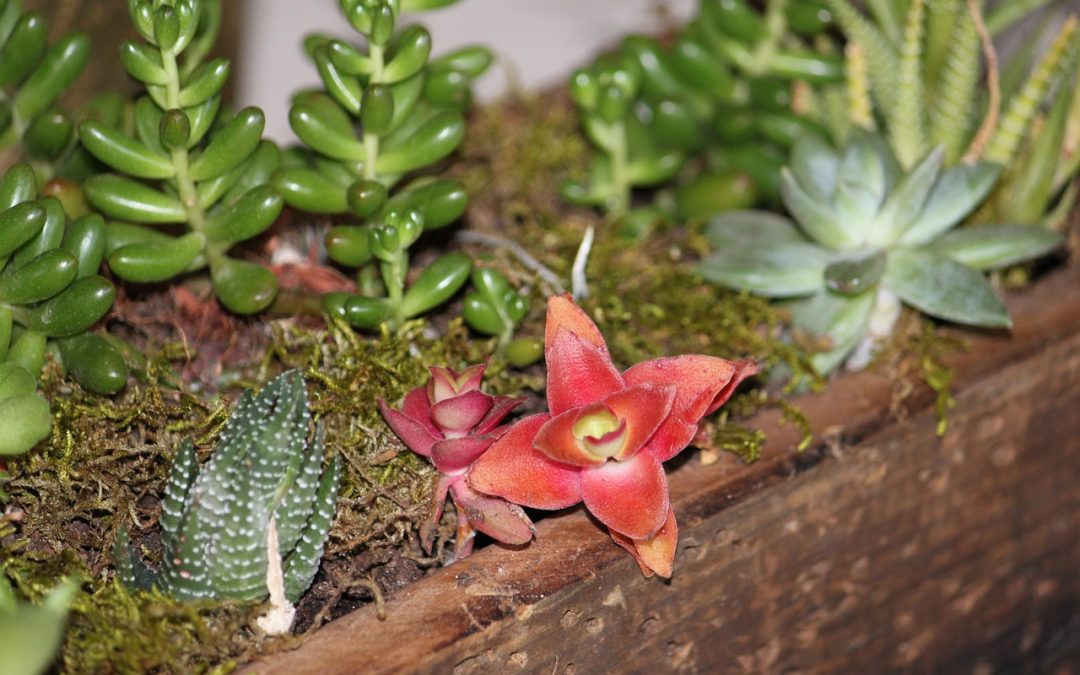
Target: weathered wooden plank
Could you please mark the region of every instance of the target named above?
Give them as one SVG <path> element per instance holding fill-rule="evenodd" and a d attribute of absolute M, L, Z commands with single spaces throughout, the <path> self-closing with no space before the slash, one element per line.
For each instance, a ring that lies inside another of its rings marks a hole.
<path fill-rule="evenodd" d="M 777 427 L 774 414 L 757 421 L 771 433 L 763 460 L 749 467 L 726 461 L 706 468 L 691 460 L 671 475 L 673 500 L 682 528 L 675 578 L 669 583 L 643 579 L 632 562 L 579 511 L 540 522 L 537 542 L 522 551 L 487 549 L 410 587 L 390 603 L 385 623 L 365 609 L 328 625 L 297 650 L 254 665 L 253 672 L 467 672 L 738 671 L 878 672 L 885 669 L 968 670 L 985 663 L 1013 670 L 1043 670 L 1080 654 L 1079 587 L 1080 521 L 1080 406 L 1080 270 L 1067 268 L 1009 303 L 1019 327 L 1011 338 L 995 333 L 972 338 L 972 351 L 955 359 L 961 400 L 945 439 L 936 438 L 928 391 L 909 399 L 910 419 L 902 424 L 888 421 L 889 382 L 875 375 L 841 378 L 825 394 L 802 401 L 819 432 L 829 428 L 856 444 L 796 457 L 794 431 Z"/>

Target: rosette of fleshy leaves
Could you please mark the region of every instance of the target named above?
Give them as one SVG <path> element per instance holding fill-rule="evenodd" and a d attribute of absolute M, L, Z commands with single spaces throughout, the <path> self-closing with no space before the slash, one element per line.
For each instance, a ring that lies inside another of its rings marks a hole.
<path fill-rule="evenodd" d="M 269 598 L 273 609 L 259 623 L 269 633 L 287 632 L 295 612 L 293 605 L 311 583 L 317 570 L 335 513 L 340 476 L 340 461 L 336 453 L 325 467 L 324 433 L 320 424 L 312 431 L 304 379 L 294 369 L 275 378 L 256 395 L 248 390 L 227 422 L 209 462 L 201 466 L 190 438 L 177 449 L 162 502 L 161 533 L 163 552 L 161 570 L 152 570 L 132 551 L 126 528 L 118 530 L 113 555 L 119 576 L 129 587 L 145 589 L 155 585 L 179 600 L 232 599 L 259 601 Z"/>
<path fill-rule="evenodd" d="M 221 92 L 231 70 L 227 59 L 205 60 L 218 32 L 220 8 L 219 0 L 128 0 L 134 26 L 145 42 L 126 41 L 119 56 L 128 73 L 146 86 L 146 93 L 134 106 L 135 136 L 131 137 L 118 128 L 92 119 L 79 125 L 80 141 L 93 156 L 119 173 L 96 174 L 84 183 L 86 198 L 94 208 L 115 221 L 108 224 L 108 264 L 113 273 L 124 280 L 139 283 L 167 281 L 188 272 L 209 268 L 214 293 L 226 308 L 241 314 L 255 313 L 270 305 L 278 290 L 277 280 L 269 270 L 256 263 L 229 257 L 231 247 L 261 234 L 275 221 L 283 206 L 282 198 L 267 181 L 281 159 L 273 143 L 261 140 L 265 117 L 260 109 L 249 106 L 233 115 L 221 110 Z M 184 225 L 187 231 L 177 237 L 154 227 Z"/>
<path fill-rule="evenodd" d="M 1080 134 L 1080 98 L 1075 95 L 1080 46 L 1076 16 L 1051 24 L 1054 36 L 1032 36 L 1001 68 L 984 64 L 980 30 L 995 38 L 1021 19 L 1041 10 L 1046 3 L 996 3 L 982 16 L 987 3 L 958 0 L 867 3 L 868 17 L 847 0 L 826 0 L 849 43 L 848 55 L 857 54 L 857 63 L 848 62 L 851 88 L 850 122 L 865 128 L 880 125 L 904 168 L 909 168 L 935 146 L 943 146 L 946 166 L 978 159 L 1004 166 L 1000 181 L 973 219 L 977 222 L 1002 221 L 1045 225 L 1061 230 L 1077 194 L 1072 179 L 1080 166 L 1080 157 L 1073 149 Z M 990 98 L 990 80 L 997 80 L 1000 105 L 989 111 L 981 99 Z M 984 78 L 983 70 L 992 67 L 999 78 Z M 1036 48 L 1047 47 L 1036 60 Z"/>
<path fill-rule="evenodd" d="M 480 390 L 485 365 L 473 365 L 459 372 L 447 368 L 431 367 L 431 378 L 427 384 L 412 390 L 405 396 L 400 410 L 393 408 L 380 398 L 379 407 L 386 422 L 408 448 L 429 460 L 439 472 L 433 492 L 431 515 L 421 528 L 421 543 L 427 552 L 431 553 L 433 540 L 447 496 L 454 500 L 458 521 L 454 559 L 460 559 L 471 554 L 476 530 L 504 543 L 518 545 L 526 544 L 533 536 L 533 524 L 519 507 L 503 499 L 476 492 L 467 481 L 472 466 L 506 429 L 500 425 L 504 417 L 522 403 L 521 399 L 490 395 Z"/>
<path fill-rule="evenodd" d="M 813 356 L 814 367 L 825 374 L 846 358 L 852 370 L 866 366 L 877 344 L 889 336 L 903 304 L 940 319 L 974 326 L 1006 328 L 1012 324 L 1007 310 L 981 272 L 1010 265 L 1045 254 L 1060 244 L 1061 236 L 1043 229 L 1027 226 L 996 224 L 953 229 L 986 198 L 1001 170 L 990 163 L 961 164 L 942 170 L 943 150 L 938 146 L 905 173 L 882 136 L 856 131 L 843 151 L 838 153 L 815 136 L 801 138 L 781 176 L 782 197 L 795 222 L 776 214 L 749 211 L 724 214 L 711 221 L 707 234 L 716 252 L 699 264 L 699 272 L 710 281 L 768 297 L 797 299 L 789 303 L 795 328 L 825 339 L 829 347 Z"/>
<path fill-rule="evenodd" d="M 128 372 L 125 360 L 106 336 L 85 332 L 108 312 L 116 295 L 112 283 L 97 273 L 104 254 L 104 223 L 100 216 L 90 213 L 69 223 L 59 200 L 51 196 L 38 199 L 35 172 L 26 164 L 18 164 L 0 176 L 0 454 L 11 454 L 27 450 L 50 433 L 51 423 L 48 403 L 35 393 L 37 381 L 50 351 L 84 388 L 100 393 L 115 393 L 126 384 Z"/>
<path fill-rule="evenodd" d="M 318 70 L 324 90 L 303 92 L 294 98 L 289 123 L 310 152 L 290 154 L 290 160 L 273 179 L 290 205 L 310 212 L 346 215 L 348 221 L 331 229 L 325 241 L 329 258 L 342 265 L 359 269 L 359 295 L 337 294 L 327 297 L 326 308 L 357 327 L 371 330 L 387 322 L 393 329 L 449 299 L 468 279 L 472 260 L 458 253 L 437 257 L 408 288 L 409 250 L 423 232 L 453 223 L 464 211 L 467 195 L 461 181 L 421 176 L 401 185 L 403 179 L 444 159 L 463 141 L 466 125 L 463 112 L 470 100 L 470 82 L 489 67 L 492 55 L 482 47 L 467 47 L 429 61 L 433 39 L 422 25 L 398 26 L 401 11 L 441 6 L 450 2 L 401 2 L 397 0 L 341 0 L 340 7 L 350 25 L 365 39 L 361 46 L 315 34 L 304 43 Z"/>
<path fill-rule="evenodd" d="M 80 74 L 86 64 L 90 48 L 89 38 L 81 32 L 67 34 L 52 44 L 48 43 L 48 24 L 39 13 L 23 11 L 19 0 L 0 0 L 0 148 L 21 144 L 27 158 L 43 178 L 51 177 L 53 164 L 72 147 L 75 134 L 73 121 L 62 111 L 54 107 L 55 102 Z"/>

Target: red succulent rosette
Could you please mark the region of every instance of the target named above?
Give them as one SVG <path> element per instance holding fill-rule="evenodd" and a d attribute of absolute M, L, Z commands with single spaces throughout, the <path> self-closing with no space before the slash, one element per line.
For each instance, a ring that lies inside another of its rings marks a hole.
<path fill-rule="evenodd" d="M 465 480 L 473 463 L 485 453 L 506 428 L 500 425 L 505 416 L 523 402 L 519 399 L 491 395 L 479 390 L 485 366 L 473 365 L 460 372 L 446 368 L 430 367 L 431 378 L 427 384 L 411 391 L 405 396 L 400 411 L 380 399 L 378 405 L 388 425 L 411 450 L 429 459 L 440 473 L 434 489 L 432 514 L 421 530 L 421 542 L 430 554 L 435 529 L 448 495 L 455 501 L 459 520 L 455 558 L 465 557 L 471 552 L 474 530 L 479 530 L 499 541 L 510 544 L 525 544 L 531 539 L 533 531 L 531 522 L 519 507 L 501 498 L 480 494 L 470 487 Z"/>
<path fill-rule="evenodd" d="M 632 553 L 646 574 L 671 575 L 678 528 L 670 506 L 667 480 L 662 465 L 689 445 L 697 433 L 701 419 L 721 407 L 742 380 L 758 371 L 755 363 L 698 355 L 663 358 L 640 363 L 621 373 L 615 368 L 604 340 L 594 322 L 566 295 L 548 300 L 545 352 L 548 373 L 547 394 L 549 413 L 526 417 L 515 424 L 472 463 L 467 482 L 478 492 L 493 495 L 523 506 L 544 509 L 562 509 L 583 501 L 587 509 L 608 528 L 614 541 Z"/>

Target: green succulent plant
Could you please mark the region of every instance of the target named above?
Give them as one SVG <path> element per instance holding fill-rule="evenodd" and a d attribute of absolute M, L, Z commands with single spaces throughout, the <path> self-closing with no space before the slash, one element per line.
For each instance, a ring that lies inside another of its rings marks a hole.
<path fill-rule="evenodd" d="M 97 273 L 105 250 L 105 224 L 100 216 L 90 213 L 69 223 L 59 200 L 53 197 L 37 198 L 36 176 L 28 164 L 18 164 L 0 176 L 0 363 L 14 363 L 36 378 L 45 364 L 47 352 L 54 346 L 62 363 L 85 388 L 100 393 L 113 393 L 124 387 L 129 373 L 123 357 L 103 337 L 85 331 L 103 317 L 113 303 L 115 292 L 113 284 Z M 5 414 L 0 417 L 0 430 L 29 425 L 29 420 L 38 420 L 28 437 L 44 437 L 49 427 L 39 415 L 25 418 Z M 20 382 L 23 376 L 8 374 Z M 17 405 L 11 398 L 5 405 Z"/>
<path fill-rule="evenodd" d="M 587 182 L 567 182 L 562 195 L 572 202 L 600 206 L 616 217 L 627 212 L 632 187 L 663 184 L 683 169 L 686 157 L 699 157 L 676 192 L 676 211 L 682 217 L 699 217 L 731 208 L 744 208 L 776 194 L 776 177 L 786 151 L 801 132 L 827 133 L 824 127 L 793 111 L 793 82 L 822 87 L 843 81 L 843 60 L 833 46 L 820 49 L 809 46 L 803 38 L 818 37 L 831 25 L 831 15 L 820 1 L 770 0 L 763 14 L 742 0 L 702 0 L 698 14 L 666 48 L 657 39 L 636 35 L 627 37 L 614 54 L 603 56 L 589 67 L 576 72 L 571 79 L 571 94 L 580 111 L 586 133 L 601 152 L 590 167 Z"/>
<path fill-rule="evenodd" d="M 53 44 L 48 43 L 48 24 L 39 13 L 23 11 L 19 0 L 0 0 L 0 149 L 20 143 L 27 157 L 46 179 L 52 175 L 51 165 L 72 148 L 75 135 L 73 122 L 66 114 L 54 107 L 55 102 L 80 74 L 87 62 L 90 46 L 88 37 L 80 32 L 65 35 Z"/>
<path fill-rule="evenodd" d="M 473 290 L 465 295 L 462 315 L 466 323 L 478 332 L 498 338 L 496 353 L 506 357 L 511 364 L 519 367 L 533 363 L 542 356 L 543 346 L 534 339 L 526 338 L 514 338 L 515 327 L 525 318 L 530 306 L 528 298 L 515 289 L 505 275 L 493 268 L 477 267 L 472 271 L 471 278 Z"/>
<path fill-rule="evenodd" d="M 61 583 L 49 592 L 40 604 L 19 601 L 0 567 L 0 671 L 8 675 L 38 675 L 46 670 L 55 657 L 61 644 L 69 605 L 78 588 L 76 583 L 69 580 Z"/>
<path fill-rule="evenodd" d="M 824 374 L 847 358 L 850 368 L 865 367 L 876 345 L 890 335 L 902 303 L 934 317 L 968 325 L 1002 328 L 1012 325 L 1008 313 L 981 272 L 1037 257 L 1060 245 L 1061 236 L 1043 229 L 1019 225 L 988 225 L 953 229 L 987 197 L 1001 169 L 989 163 L 962 164 L 942 170 L 944 149 L 937 147 L 905 173 L 883 136 L 856 131 L 843 152 L 837 152 L 813 135 L 797 142 L 788 167 L 781 172 L 782 200 L 796 222 L 775 214 L 749 211 L 724 214 L 711 221 L 707 232 L 715 252 L 698 265 L 700 273 L 711 282 L 769 297 L 797 299 L 788 303 L 796 328 L 826 340 L 827 348 L 813 356 L 814 365 Z"/>
<path fill-rule="evenodd" d="M 271 142 L 262 140 L 264 114 L 254 106 L 232 114 L 221 111 L 221 92 L 230 71 L 227 59 L 205 60 L 218 32 L 220 8 L 219 0 L 129 0 L 129 8 L 136 30 L 145 42 L 125 41 L 119 56 L 128 73 L 146 86 L 146 95 L 134 104 L 135 137 L 102 121 L 88 120 L 78 125 L 81 142 L 94 157 L 118 172 L 92 176 L 83 186 L 90 205 L 117 223 L 108 223 L 108 260 L 111 271 L 123 280 L 137 283 L 166 281 L 187 272 L 208 268 L 215 294 L 225 307 L 242 315 L 258 312 L 273 302 L 278 286 L 274 275 L 261 265 L 228 256 L 231 247 L 261 234 L 275 221 L 283 206 L 282 198 L 267 181 L 280 162 L 280 152 Z M 176 237 L 152 226 L 187 225 L 187 232 Z"/>
<path fill-rule="evenodd" d="M 862 15 L 849 0 L 827 0 L 848 41 L 858 44 L 865 54 L 867 87 L 871 93 L 880 123 L 903 166 L 908 167 L 938 144 L 943 147 L 946 167 L 967 159 L 981 159 L 1007 167 L 996 189 L 975 220 L 1002 220 L 1033 224 L 1047 219 L 1059 224 L 1076 196 L 1069 196 L 1047 217 L 1080 165 L 1063 141 L 1069 129 L 1080 127 L 1080 108 L 1072 104 L 1080 45 L 1075 16 L 1062 23 L 1045 54 L 1035 63 L 1030 52 L 1016 56 L 1000 78 L 1001 111 L 991 110 L 980 120 L 980 110 L 986 110 L 991 85 L 982 83 L 983 53 L 979 33 L 983 1 L 974 3 L 980 11 L 974 15 L 965 0 L 899 0 L 869 3 L 870 16 Z M 986 19 L 985 26 L 999 32 L 1047 3 L 999 3 Z"/>
<path fill-rule="evenodd" d="M 299 371 L 291 370 L 275 378 L 255 396 L 248 390 L 229 418 L 209 462 L 200 467 L 191 439 L 183 441 L 175 456 L 162 502 L 161 533 L 163 552 L 161 569 L 155 573 L 131 549 L 127 531 L 121 528 L 113 551 L 119 578 L 136 589 L 157 586 L 179 600 L 222 599 L 260 601 L 279 592 L 291 604 L 309 587 L 316 572 L 335 512 L 341 462 L 335 454 L 324 469 L 324 442 L 321 424 L 311 433 L 306 388 Z"/>
<path fill-rule="evenodd" d="M 273 180 L 290 205 L 315 213 L 344 214 L 357 221 L 335 226 L 325 238 L 329 258 L 347 267 L 360 268 L 360 296 L 329 296 L 325 307 L 360 328 L 373 329 L 383 322 L 395 327 L 447 300 L 467 281 L 472 262 L 466 257 L 454 254 L 437 258 L 407 290 L 405 284 L 410 248 L 424 231 L 440 228 L 454 221 L 464 212 L 467 196 L 461 181 L 420 176 L 399 187 L 401 180 L 447 157 L 464 139 L 466 123 L 462 112 L 469 102 L 471 81 L 490 67 L 491 55 L 485 48 L 467 47 L 430 61 L 432 42 L 429 32 L 419 25 L 397 27 L 402 4 L 399 0 L 340 0 L 341 9 L 351 26 L 365 38 L 363 49 L 341 40 L 312 35 L 306 41 L 306 48 L 317 66 L 325 91 L 300 93 L 294 100 L 290 113 L 291 127 L 311 151 L 300 162 L 280 168 Z M 412 2 L 404 7 L 423 8 L 446 5 L 450 2 Z"/>

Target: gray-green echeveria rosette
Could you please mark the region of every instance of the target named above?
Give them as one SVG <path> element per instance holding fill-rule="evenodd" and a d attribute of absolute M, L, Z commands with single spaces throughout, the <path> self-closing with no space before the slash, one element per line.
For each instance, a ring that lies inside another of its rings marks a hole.
<path fill-rule="evenodd" d="M 1000 167 L 986 163 L 961 164 L 942 170 L 943 152 L 937 147 L 904 174 L 888 143 L 879 135 L 858 131 L 841 153 L 815 136 L 805 136 L 794 146 L 789 164 L 781 173 L 782 201 L 795 220 L 767 212 L 743 211 L 721 214 L 710 223 L 707 234 L 715 252 L 699 264 L 699 273 L 712 282 L 768 297 L 793 299 L 788 303 L 795 328 L 828 339 L 829 349 L 812 356 L 818 372 L 827 373 L 846 359 L 850 370 L 867 366 L 876 345 L 890 335 L 903 304 L 940 319 L 981 327 L 1008 328 L 1012 323 L 1007 311 L 982 272 L 1018 263 L 1047 253 L 1061 243 L 1060 235 L 1034 226 L 995 224 L 953 229 L 987 197 L 1000 174 Z"/>

